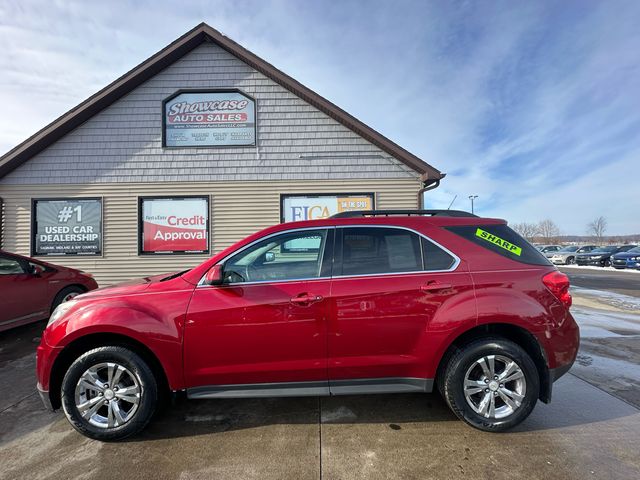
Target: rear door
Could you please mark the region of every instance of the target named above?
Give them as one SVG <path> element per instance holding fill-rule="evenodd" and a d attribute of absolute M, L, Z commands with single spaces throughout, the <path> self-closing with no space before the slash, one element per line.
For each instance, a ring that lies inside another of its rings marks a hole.
<path fill-rule="evenodd" d="M 429 323 L 435 319 L 443 305 L 453 301 L 454 296 L 465 292 L 472 297 L 473 290 L 468 273 L 458 266 L 460 262 L 455 255 L 416 232 L 398 227 L 367 226 L 359 227 L 336 228 L 336 257 L 331 291 L 332 297 L 332 313 L 328 331 L 330 388 L 333 393 L 363 392 L 362 385 L 369 385 L 372 391 L 403 389 L 403 383 L 409 390 L 424 387 L 415 380 L 426 378 L 427 360 L 430 354 L 429 339 L 425 333 Z"/>
<path fill-rule="evenodd" d="M 8 326 L 18 325 L 45 318 L 49 313 L 45 305 L 46 297 L 46 284 L 36 275 L 29 272 L 28 262 L 14 256 L 0 254 L 0 297 L 2 305 L 0 309 L 0 328 Z"/>

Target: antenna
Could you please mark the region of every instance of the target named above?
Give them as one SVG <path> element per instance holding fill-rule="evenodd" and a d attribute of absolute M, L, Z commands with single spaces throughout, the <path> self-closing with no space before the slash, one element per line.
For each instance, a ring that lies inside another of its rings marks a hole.
<path fill-rule="evenodd" d="M 448 207 L 447 210 L 450 210 L 457 197 L 457 194 L 456 194 Z"/>

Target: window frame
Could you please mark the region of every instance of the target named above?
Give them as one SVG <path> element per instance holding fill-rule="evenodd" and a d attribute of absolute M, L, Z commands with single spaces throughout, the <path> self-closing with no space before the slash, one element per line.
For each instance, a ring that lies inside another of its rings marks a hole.
<path fill-rule="evenodd" d="M 252 285 L 282 283 L 310 281 L 326 279 L 332 279 L 331 275 L 334 262 L 335 234 L 335 226 L 321 226 L 319 227 L 310 227 L 293 229 L 280 231 L 260 238 L 246 245 L 231 253 L 215 264 L 222 265 L 224 273 L 224 265 L 232 258 L 239 254 L 264 241 L 274 237 L 303 231 L 326 230 L 326 238 L 324 244 L 324 250 L 320 252 L 321 262 L 321 268 L 320 276 L 316 277 L 311 277 L 291 279 L 269 280 L 262 280 L 246 282 L 240 282 L 224 283 L 220 285 L 212 286 L 204 284 L 204 275 L 197 287 L 211 287 L 215 288 L 234 287 Z"/>
<path fill-rule="evenodd" d="M 347 225 L 312 227 L 307 227 L 284 230 L 262 237 L 232 252 L 215 264 L 223 266 L 231 258 L 258 243 L 278 235 L 300 231 L 327 229 L 327 238 L 323 254 L 322 275 L 318 277 L 284 280 L 264 280 L 252 282 L 245 282 L 229 283 L 218 285 L 209 285 L 205 283 L 205 274 L 198 283 L 197 288 L 223 288 L 253 285 L 296 282 L 320 280 L 348 278 L 371 277 L 405 275 L 419 275 L 445 273 L 456 271 L 462 260 L 453 252 L 435 240 L 420 232 L 407 227 L 392 225 L 352 224 Z M 342 228 L 390 228 L 408 231 L 417 235 L 420 239 L 420 249 L 423 266 L 423 270 L 404 272 L 390 272 L 369 274 L 333 275 L 334 266 L 342 261 Z M 449 269 L 441 270 L 424 270 L 424 260 L 422 250 L 422 239 L 429 241 L 453 257 L 454 261 Z"/>

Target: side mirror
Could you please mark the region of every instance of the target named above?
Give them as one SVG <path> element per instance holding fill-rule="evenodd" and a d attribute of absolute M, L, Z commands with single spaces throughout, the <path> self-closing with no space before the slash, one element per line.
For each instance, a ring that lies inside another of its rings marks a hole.
<path fill-rule="evenodd" d="M 274 252 L 266 252 L 264 256 L 264 263 L 267 263 L 275 261 L 276 257 Z"/>
<path fill-rule="evenodd" d="M 44 274 L 44 268 L 43 268 L 38 265 L 34 264 L 30 264 L 29 267 L 29 273 L 34 276 L 40 276 L 43 272 Z"/>
<path fill-rule="evenodd" d="M 213 266 L 206 274 L 203 282 L 207 285 L 219 285 L 223 283 L 223 266 L 218 264 Z"/>

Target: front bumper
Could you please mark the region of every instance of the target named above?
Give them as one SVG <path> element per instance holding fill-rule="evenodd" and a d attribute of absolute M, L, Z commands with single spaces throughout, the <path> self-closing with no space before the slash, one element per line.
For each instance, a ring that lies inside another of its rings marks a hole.
<path fill-rule="evenodd" d="M 50 399 L 49 392 L 46 390 L 42 389 L 39 383 L 37 385 L 37 390 L 40 397 L 45 407 L 48 411 L 55 411 L 52 404 Z"/>
<path fill-rule="evenodd" d="M 553 264 L 558 265 L 562 265 L 566 264 L 566 261 L 567 257 L 553 257 L 549 259 Z"/>
<path fill-rule="evenodd" d="M 576 259 L 576 264 L 580 266 L 600 266 L 607 260 L 605 259 L 597 259 L 593 260 L 589 259 L 590 260 L 580 259 Z"/>

